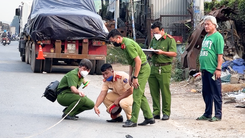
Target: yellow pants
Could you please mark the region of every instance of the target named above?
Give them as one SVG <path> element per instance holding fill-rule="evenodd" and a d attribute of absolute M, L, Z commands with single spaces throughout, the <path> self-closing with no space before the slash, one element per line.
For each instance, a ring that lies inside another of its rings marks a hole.
<path fill-rule="evenodd" d="M 119 104 L 120 106 L 124 111 L 126 115 L 128 121 L 129 119 L 130 121 L 131 117 L 132 109 L 133 99 L 132 95 L 131 95 L 127 97 L 121 100 L 120 100 Z M 111 104 L 115 103 L 114 102 L 119 96 L 118 94 L 112 91 L 112 92 L 107 93 L 107 94 L 103 102 L 107 109 Z M 120 116 L 120 115 L 121 114 L 117 115 Z M 108 110 L 107 111 L 108 113 Z"/>

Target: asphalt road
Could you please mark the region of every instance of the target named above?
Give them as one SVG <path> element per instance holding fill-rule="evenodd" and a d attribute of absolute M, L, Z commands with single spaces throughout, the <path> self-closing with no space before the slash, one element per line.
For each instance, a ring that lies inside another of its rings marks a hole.
<path fill-rule="evenodd" d="M 64 70 L 54 69 L 54 73 L 33 73 L 29 65 L 20 60 L 18 49 L 18 42 L 14 41 L 10 45 L 4 46 L 0 44 L 0 120 L 0 138 L 22 138 L 26 137 L 43 138 L 89 138 L 125 138 L 127 134 L 135 138 L 178 138 L 193 137 L 190 131 L 188 131 L 184 128 L 178 127 L 169 121 L 156 120 L 155 125 L 144 126 L 140 126 L 133 128 L 122 128 L 123 123 L 108 123 L 104 120 L 110 119 L 109 114 L 106 112 L 103 104 L 99 107 L 101 111 L 100 118 L 95 114 L 94 110 L 86 111 L 80 114 L 78 121 L 64 120 L 62 121 L 50 129 L 49 128 L 60 121 L 62 113 L 64 107 L 60 106 L 57 102 L 53 103 L 44 98 L 41 97 L 47 85 L 52 81 L 61 79 L 65 73 L 70 70 Z M 102 81 L 102 76 L 94 75 L 90 75 L 86 78 L 92 82 L 83 90 L 87 96 L 95 102 L 100 90 L 100 81 Z M 142 122 L 144 119 L 141 111 L 138 121 L 138 123 Z M 125 114 L 121 113 L 124 117 L 125 120 Z"/>

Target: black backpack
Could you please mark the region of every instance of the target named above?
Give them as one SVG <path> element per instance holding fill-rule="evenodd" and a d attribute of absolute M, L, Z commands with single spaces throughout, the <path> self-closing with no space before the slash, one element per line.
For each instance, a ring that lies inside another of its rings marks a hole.
<path fill-rule="evenodd" d="M 46 88 L 44 93 L 42 97 L 45 97 L 49 100 L 53 102 L 56 100 L 58 95 L 61 90 L 58 92 L 57 93 L 58 84 L 59 86 L 59 81 L 56 80 L 56 81 L 50 83 Z"/>

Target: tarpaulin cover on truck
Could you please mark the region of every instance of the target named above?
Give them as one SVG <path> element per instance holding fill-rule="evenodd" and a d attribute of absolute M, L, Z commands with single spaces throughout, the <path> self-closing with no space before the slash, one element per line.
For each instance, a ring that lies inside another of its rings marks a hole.
<path fill-rule="evenodd" d="M 30 15 L 28 19 L 27 30 L 33 40 L 42 40 L 46 39 L 57 40 L 78 40 L 87 38 L 88 39 L 105 39 L 108 32 L 101 18 L 96 12 L 93 0 L 34 0 L 32 5 L 32 9 Z"/>

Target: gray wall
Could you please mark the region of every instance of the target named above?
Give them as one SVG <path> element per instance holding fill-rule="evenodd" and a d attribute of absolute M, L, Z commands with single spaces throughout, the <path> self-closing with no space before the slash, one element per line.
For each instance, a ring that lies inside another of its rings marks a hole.
<path fill-rule="evenodd" d="M 190 5 L 192 0 L 150 0 L 150 2 L 152 10 L 152 19 L 155 20 L 159 19 L 160 17 L 160 15 L 186 15 L 190 13 L 187 10 Z M 178 22 L 182 20 L 190 19 L 190 17 L 163 17 L 165 18 L 161 18 L 163 25 L 164 29 L 165 27 L 165 32 L 169 33 L 169 34 L 177 36 L 183 36 L 183 38 L 187 39 L 186 29 L 188 29 L 182 24 L 176 24 L 176 22 Z"/>

